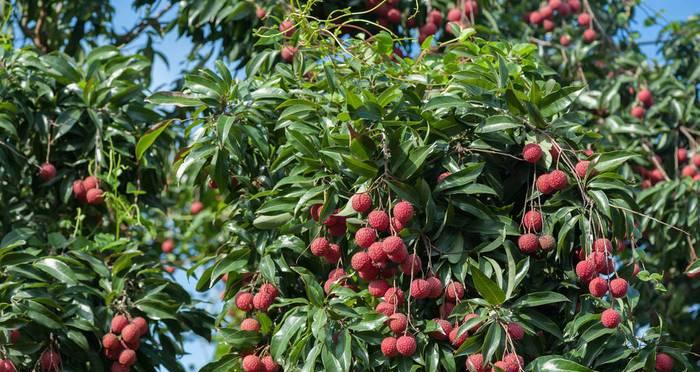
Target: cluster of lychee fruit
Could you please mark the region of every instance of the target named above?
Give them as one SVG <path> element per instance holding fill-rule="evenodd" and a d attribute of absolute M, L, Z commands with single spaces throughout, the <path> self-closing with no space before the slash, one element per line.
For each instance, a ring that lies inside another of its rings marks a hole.
<path fill-rule="evenodd" d="M 590 43 L 597 39 L 597 34 L 592 25 L 591 15 L 586 12 L 581 12 L 582 9 L 580 0 L 550 0 L 537 10 L 524 14 L 524 20 L 534 26 L 541 26 L 545 32 L 552 32 L 556 27 L 556 20 L 562 21 L 567 17 L 575 15 L 580 12 L 576 17 L 578 25 L 585 28 L 583 35 L 584 42 Z M 565 33 L 560 36 L 559 41 L 562 46 L 567 47 L 571 42 L 571 37 Z"/>
<path fill-rule="evenodd" d="M 234 301 L 237 308 L 247 313 L 256 310 L 266 312 L 277 297 L 279 293 L 276 287 L 268 283 L 264 283 L 259 287 L 258 291 L 254 296 L 251 292 L 241 291 L 235 296 Z M 241 361 L 242 368 L 246 372 L 274 372 L 278 371 L 280 367 L 269 354 L 261 358 L 253 353 L 245 353 Z M 240 327 L 241 331 L 254 332 L 259 332 L 261 327 L 259 321 L 251 316 L 241 320 Z"/>
<path fill-rule="evenodd" d="M 649 89 L 644 88 L 639 91 L 636 96 L 636 100 L 630 111 L 630 115 L 640 120 L 643 119 L 646 113 L 646 109 L 649 109 L 654 103 L 653 95 Z"/>
<path fill-rule="evenodd" d="M 137 358 L 136 352 L 140 345 L 140 339 L 148 333 L 148 325 L 146 319 L 142 317 L 135 317 L 130 322 L 126 315 L 118 314 L 112 318 L 110 332 L 105 334 L 102 339 L 103 352 L 106 358 L 113 361 L 111 368 L 111 372 L 126 372 L 130 371 L 132 365 L 136 364 Z"/>
<path fill-rule="evenodd" d="M 700 153 L 696 153 L 691 156 L 686 148 L 678 148 L 676 155 L 678 165 L 681 166 L 681 178 L 690 178 L 694 181 L 700 181 L 700 171 L 698 170 L 700 167 Z M 665 180 L 664 175 L 660 168 L 654 167 L 649 169 L 642 167 L 638 167 L 637 172 L 643 177 L 640 185 L 643 190 Z M 655 162 L 661 165 L 663 160 L 660 156 L 654 154 Z"/>
<path fill-rule="evenodd" d="M 234 300 L 236 307 L 243 311 L 248 312 L 256 310 L 267 312 L 269 307 L 273 304 L 275 300 L 278 296 L 279 292 L 275 286 L 269 283 L 263 283 L 258 289 L 257 293 L 254 296 L 252 292 L 242 291 L 236 294 Z"/>
<path fill-rule="evenodd" d="M 81 180 L 75 180 L 72 185 L 72 192 L 75 199 L 81 202 L 93 205 L 98 205 L 103 203 L 104 199 L 104 193 L 99 187 L 99 182 L 96 176 L 88 176 Z"/>
<path fill-rule="evenodd" d="M 535 210 L 529 210 L 523 215 L 522 224 L 526 232 L 518 238 L 518 247 L 521 252 L 528 255 L 532 255 L 541 250 L 545 252 L 552 250 L 555 246 L 556 242 L 553 236 L 549 234 L 542 234 L 539 236 L 536 234 L 541 232 L 543 227 L 543 221 L 541 213 Z"/>
<path fill-rule="evenodd" d="M 254 354 L 250 354 L 243 357 L 241 364 L 244 372 L 277 372 L 280 370 L 280 366 L 274 360 L 270 355 L 266 355 L 262 357 L 262 358 Z"/>
<path fill-rule="evenodd" d="M 599 238 L 594 241 L 591 253 L 586 258 L 584 250 L 579 250 L 579 258 L 581 259 L 576 265 L 575 272 L 580 281 L 584 285 L 588 285 L 589 293 L 593 296 L 599 298 L 605 296 L 609 291 L 611 298 L 621 298 L 627 296 L 628 286 L 628 282 L 622 278 L 617 278 L 610 280 L 609 276 L 614 273 L 614 263 L 612 257 L 613 244 L 608 238 Z M 601 315 L 601 322 L 605 328 L 616 328 L 622 320 L 620 313 L 611 308 L 605 310 Z"/>

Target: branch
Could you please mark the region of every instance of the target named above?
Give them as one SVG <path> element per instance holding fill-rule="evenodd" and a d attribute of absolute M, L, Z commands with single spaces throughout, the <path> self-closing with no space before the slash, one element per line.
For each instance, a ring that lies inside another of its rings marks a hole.
<path fill-rule="evenodd" d="M 151 21 L 157 21 L 166 13 L 175 6 L 175 2 L 170 2 L 162 9 L 156 14 L 152 17 L 145 17 L 141 22 L 134 26 L 131 30 L 124 34 L 116 37 L 115 46 L 118 47 L 125 45 L 132 41 L 137 37 L 149 26 Z"/>
<path fill-rule="evenodd" d="M 642 148 L 647 152 L 651 154 L 650 159 L 651 161 L 657 169 L 661 172 L 664 177 L 665 180 L 667 181 L 671 180 L 667 174 L 664 169 L 661 165 L 656 158 L 654 153 L 646 143 L 642 143 Z"/>

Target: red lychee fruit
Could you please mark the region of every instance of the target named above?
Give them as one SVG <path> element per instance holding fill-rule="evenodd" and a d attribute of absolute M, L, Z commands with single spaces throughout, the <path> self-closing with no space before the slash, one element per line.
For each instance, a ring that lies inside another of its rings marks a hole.
<path fill-rule="evenodd" d="M 102 338 L 102 344 L 105 349 L 109 349 L 112 350 L 120 348 L 120 342 L 118 338 L 115 334 L 111 333 L 106 333 Z"/>
<path fill-rule="evenodd" d="M 620 298 L 626 296 L 628 289 L 628 283 L 625 279 L 619 278 L 615 278 L 610 283 L 610 289 L 611 295 L 615 298 Z"/>
<path fill-rule="evenodd" d="M 507 328 L 508 333 L 513 340 L 518 341 L 522 340 L 524 338 L 525 332 L 524 328 L 518 323 L 508 323 Z"/>
<path fill-rule="evenodd" d="M 448 336 L 449 336 L 449 340 L 450 342 L 454 348 L 458 348 L 465 342 L 468 337 L 468 332 L 464 331 L 458 338 L 459 329 L 459 325 L 455 325 L 455 326 L 450 332 Z"/>
<path fill-rule="evenodd" d="M 250 354 L 244 357 L 241 363 L 244 372 L 263 372 L 265 367 L 261 360 L 258 356 Z"/>
<path fill-rule="evenodd" d="M 404 293 L 400 288 L 396 287 L 390 287 L 385 293 L 384 297 L 384 301 L 390 304 L 395 305 L 400 305 L 404 303 L 405 299 Z"/>
<path fill-rule="evenodd" d="M 400 246 L 399 250 L 391 254 L 387 254 L 388 259 L 392 262 L 401 264 L 407 260 L 409 256 L 406 248 L 405 245 L 404 246 Z"/>
<path fill-rule="evenodd" d="M 526 212 L 523 217 L 522 222 L 526 230 L 529 231 L 539 232 L 542 228 L 543 223 L 541 214 L 535 210 L 531 210 Z"/>
<path fill-rule="evenodd" d="M 639 106 L 633 106 L 630 111 L 631 116 L 632 116 L 640 120 L 644 118 L 645 114 L 645 110 L 643 107 Z"/>
<path fill-rule="evenodd" d="M 461 20 L 462 14 L 462 10 L 457 8 L 453 8 L 448 11 L 447 18 L 447 20 L 451 22 L 458 22 Z"/>
<path fill-rule="evenodd" d="M 451 172 L 444 172 L 440 174 L 437 179 L 437 184 L 438 184 L 442 183 L 445 179 L 451 175 Z"/>
<path fill-rule="evenodd" d="M 609 239 L 605 238 L 600 238 L 595 240 L 593 245 L 594 251 L 604 253 L 610 254 L 612 251 L 612 243 Z"/>
<path fill-rule="evenodd" d="M 539 246 L 542 250 L 546 252 L 551 250 L 555 248 L 556 246 L 556 241 L 555 239 L 552 235 L 546 234 L 541 236 L 538 239 Z"/>
<path fill-rule="evenodd" d="M 55 351 L 51 350 L 46 350 L 41 354 L 40 359 L 40 366 L 42 371 L 52 372 L 56 372 L 60 370 L 62 362 L 60 354 Z"/>
<path fill-rule="evenodd" d="M 672 372 L 674 365 L 674 361 L 672 357 L 665 353 L 657 353 L 655 360 L 655 370 L 658 372 Z"/>
<path fill-rule="evenodd" d="M 621 318 L 620 314 L 616 311 L 612 309 L 606 309 L 601 315 L 601 322 L 605 328 L 616 328 L 619 324 L 621 322 Z"/>
<path fill-rule="evenodd" d="M 122 329 L 121 336 L 122 341 L 123 341 L 128 344 L 135 343 L 140 337 L 140 331 L 136 325 L 130 324 L 129 324 Z"/>
<path fill-rule="evenodd" d="M 358 276 L 362 279 L 366 281 L 370 281 L 375 279 L 378 277 L 379 273 L 379 269 L 376 267 L 372 265 L 369 266 L 364 270 L 357 271 Z"/>
<path fill-rule="evenodd" d="M 126 366 L 131 366 L 135 364 L 136 362 L 136 353 L 134 350 L 128 349 L 124 349 L 120 354 L 118 360 L 119 364 Z"/>
<path fill-rule="evenodd" d="M 171 239 L 166 239 L 166 240 L 162 242 L 161 247 L 163 253 L 169 253 L 173 251 L 174 247 L 174 241 Z"/>
<path fill-rule="evenodd" d="M 420 258 L 417 254 L 411 254 L 404 260 L 400 263 L 400 267 L 402 272 L 407 275 L 412 275 L 410 274 L 416 275 L 421 272 L 422 262 Z"/>
<path fill-rule="evenodd" d="M 93 176 L 87 176 L 83 181 L 83 185 L 86 191 L 96 188 L 99 186 L 99 181 L 97 177 Z"/>
<path fill-rule="evenodd" d="M 375 210 L 370 212 L 368 216 L 368 222 L 370 226 L 379 231 L 388 231 L 390 222 L 389 216 L 386 212 L 379 210 Z"/>
<path fill-rule="evenodd" d="M 262 19 L 266 17 L 266 11 L 264 8 L 258 7 L 256 9 L 256 16 L 258 19 Z"/>
<path fill-rule="evenodd" d="M 86 201 L 86 197 L 87 191 L 84 186 L 83 181 L 79 180 L 75 180 L 72 185 L 72 190 L 74 198 L 80 201 Z"/>
<path fill-rule="evenodd" d="M 521 370 L 525 366 L 523 357 L 520 356 L 514 353 L 509 353 L 504 356 L 503 361 L 506 366 L 505 372 L 516 372 Z"/>
<path fill-rule="evenodd" d="M 372 207 L 372 201 L 370 196 L 366 193 L 356 193 L 351 199 L 351 204 L 354 211 L 361 213 L 365 213 L 369 211 Z"/>
<path fill-rule="evenodd" d="M 346 275 L 346 273 L 343 268 L 338 268 L 330 271 L 328 275 L 328 279 L 335 280 L 339 279 L 344 276 Z"/>
<path fill-rule="evenodd" d="M 547 32 L 548 32 L 552 31 L 555 27 L 555 23 L 552 21 L 548 19 L 545 19 L 543 22 L 543 29 Z"/>
<path fill-rule="evenodd" d="M 529 233 L 520 236 L 518 240 L 518 246 L 521 252 L 528 255 L 536 253 L 540 247 L 538 237 L 534 234 Z"/>
<path fill-rule="evenodd" d="M 654 102 L 653 96 L 650 90 L 646 89 L 641 89 L 637 94 L 637 100 L 638 100 L 647 108 L 652 106 Z"/>
<path fill-rule="evenodd" d="M 384 280 L 372 280 L 368 285 L 368 292 L 374 297 L 375 297 L 379 298 L 384 296 L 389 287 L 388 283 Z"/>
<path fill-rule="evenodd" d="M 590 294 L 595 297 L 601 298 L 607 293 L 608 287 L 606 280 L 600 277 L 596 277 L 590 281 L 588 286 Z"/>
<path fill-rule="evenodd" d="M 16 369 L 12 361 L 9 359 L 4 360 L 0 359 L 0 371 L 5 372 L 16 372 Z"/>
<path fill-rule="evenodd" d="M 498 361 L 493 364 L 494 370 L 494 372 L 502 372 L 500 371 L 507 372 L 516 372 L 520 369 L 519 368 L 514 371 L 510 371 L 508 368 L 508 367 L 504 361 Z"/>
<path fill-rule="evenodd" d="M 263 292 L 258 292 L 253 299 L 253 305 L 255 309 L 261 311 L 266 312 L 271 304 L 274 302 L 274 298 L 268 294 Z"/>
<path fill-rule="evenodd" d="M 575 269 L 576 274 L 582 282 L 587 282 L 591 280 L 595 274 L 596 270 L 595 269 L 595 265 L 592 261 L 588 260 L 583 260 L 578 262 Z"/>
<path fill-rule="evenodd" d="M 21 339 L 21 333 L 19 329 L 14 329 L 10 331 L 10 342 L 13 344 L 17 344 Z"/>
<path fill-rule="evenodd" d="M 386 316 L 391 316 L 395 311 L 395 305 L 387 302 L 381 302 L 375 307 L 375 311 L 379 313 L 383 314 Z"/>
<path fill-rule="evenodd" d="M 322 205 L 323 204 L 315 204 L 310 207 L 309 212 L 312 219 L 316 221 L 319 221 L 320 217 L 320 212 Z"/>
<path fill-rule="evenodd" d="M 112 318 L 111 325 L 111 332 L 118 335 L 122 332 L 122 331 L 129 323 L 128 319 L 123 315 L 116 315 L 116 316 Z"/>
<path fill-rule="evenodd" d="M 246 318 L 241 322 L 240 327 L 241 331 L 258 332 L 260 329 L 260 324 L 256 319 L 250 318 Z"/>
<path fill-rule="evenodd" d="M 290 20 L 285 20 L 279 24 L 279 31 L 286 37 L 291 37 L 294 33 L 294 22 Z"/>
<path fill-rule="evenodd" d="M 397 344 L 397 339 L 394 337 L 387 337 L 382 340 L 381 345 L 381 350 L 383 354 L 384 355 L 388 357 L 393 357 L 398 355 Z"/>
<path fill-rule="evenodd" d="M 434 35 L 437 31 L 437 27 L 435 24 L 431 23 L 425 23 L 420 29 L 420 33 L 426 36 Z"/>
<path fill-rule="evenodd" d="M 261 360 L 264 366 L 264 372 L 278 372 L 280 369 L 280 365 L 275 362 L 273 358 L 269 355 L 265 356 L 261 359 Z"/>
<path fill-rule="evenodd" d="M 565 47 L 570 45 L 571 41 L 571 39 L 569 35 L 567 34 L 563 34 L 565 35 L 561 35 L 559 41 L 561 45 Z"/>
<path fill-rule="evenodd" d="M 331 244 L 330 243 L 328 252 L 323 256 L 327 263 L 334 264 L 338 262 L 342 254 L 340 246 L 336 244 Z"/>
<path fill-rule="evenodd" d="M 367 227 L 363 227 L 358 230 L 355 235 L 355 241 L 357 245 L 363 248 L 368 248 L 375 242 L 377 234 L 375 230 L 371 228 Z"/>
<path fill-rule="evenodd" d="M 406 248 L 404 242 L 400 237 L 394 236 L 390 236 L 383 240 L 382 247 L 383 251 L 387 254 L 395 254 L 401 250 Z"/>
<path fill-rule="evenodd" d="M 478 3 L 474 0 L 467 0 L 465 3 L 464 8 L 465 14 L 468 18 L 469 16 L 478 14 Z"/>
<path fill-rule="evenodd" d="M 549 175 L 549 181 L 552 188 L 557 191 L 565 189 L 568 185 L 568 179 L 566 173 L 560 170 L 553 170 Z"/>
<path fill-rule="evenodd" d="M 39 173 L 38 171 L 39 178 L 41 178 L 44 182 L 48 182 L 52 180 L 52 179 L 56 177 L 57 171 L 54 165 L 50 163 L 43 163 L 39 168 Z"/>
<path fill-rule="evenodd" d="M 215 180 L 210 178 L 208 182 L 208 187 L 212 189 L 218 189 L 218 185 Z"/>
<path fill-rule="evenodd" d="M 382 264 L 386 263 L 387 259 L 387 254 L 383 251 L 383 242 L 375 242 L 368 248 L 367 252 L 369 256 L 375 264 Z"/>
<path fill-rule="evenodd" d="M 399 313 L 395 313 L 388 317 L 387 324 L 390 330 L 395 334 L 400 334 L 404 332 L 407 326 L 408 320 L 405 314 Z"/>
<path fill-rule="evenodd" d="M 271 296 L 273 300 L 279 295 L 279 292 L 277 288 L 273 285 L 269 283 L 263 283 L 259 288 L 259 292 L 269 294 L 267 295 Z"/>
<path fill-rule="evenodd" d="M 430 293 L 428 297 L 431 298 L 438 298 L 441 296 L 442 292 L 442 284 L 441 280 L 437 277 L 433 276 L 426 279 L 430 287 Z"/>
<path fill-rule="evenodd" d="M 310 249 L 311 253 L 315 256 L 325 256 L 328 252 L 330 247 L 330 243 L 327 239 L 322 237 L 318 237 L 313 240 L 310 245 Z"/>
<path fill-rule="evenodd" d="M 695 176 L 697 174 L 697 170 L 694 165 L 687 165 L 683 167 L 682 172 L 682 176 L 691 178 Z"/>
<path fill-rule="evenodd" d="M 426 22 L 432 23 L 436 25 L 440 25 L 442 23 L 443 17 L 440 11 L 436 9 L 431 10 L 426 18 Z"/>
<path fill-rule="evenodd" d="M 542 155 L 541 147 L 537 144 L 533 143 L 525 144 L 522 154 L 523 157 L 526 162 L 534 164 L 538 162 Z"/>
<path fill-rule="evenodd" d="M 370 256 L 365 252 L 358 252 L 353 255 L 351 259 L 351 266 L 357 271 L 364 271 L 369 270 L 372 266 L 372 262 Z"/>
<path fill-rule="evenodd" d="M 101 189 L 97 188 L 93 188 L 93 189 L 88 190 L 86 194 L 86 200 L 88 204 L 94 205 L 98 205 L 103 203 L 104 199 L 103 191 Z"/>
<path fill-rule="evenodd" d="M 390 24 L 399 24 L 401 21 L 401 14 L 400 10 L 395 8 L 391 8 L 387 13 L 386 18 Z"/>
<path fill-rule="evenodd" d="M 414 298 L 418 299 L 422 299 L 427 298 L 430 294 L 430 284 L 426 280 L 418 278 L 420 279 L 414 279 L 411 283 L 410 288 L 411 292 L 410 295 Z"/>
<path fill-rule="evenodd" d="M 463 298 L 465 293 L 464 288 L 462 284 L 458 282 L 452 281 L 447 285 L 445 293 L 447 300 L 454 302 Z"/>
<path fill-rule="evenodd" d="M 539 192 L 545 195 L 551 194 L 554 190 L 554 188 L 552 187 L 549 174 L 546 173 L 541 175 L 536 179 L 536 187 Z"/>
<path fill-rule="evenodd" d="M 237 308 L 246 312 L 251 311 L 254 309 L 253 302 L 254 297 L 251 293 L 247 292 L 239 292 L 235 297 L 235 304 Z"/>
<path fill-rule="evenodd" d="M 111 366 L 110 371 L 113 372 L 130 372 L 131 370 L 130 366 L 126 366 L 121 364 L 117 361 L 115 361 Z"/>
<path fill-rule="evenodd" d="M 683 163 L 687 161 L 688 157 L 688 153 L 687 149 L 683 148 L 679 148 L 677 151 L 677 158 L 679 163 Z"/>
<path fill-rule="evenodd" d="M 575 12 L 579 12 L 581 9 L 581 5 L 580 0 L 569 0 L 568 2 L 568 6 L 569 6 L 571 11 L 577 13 Z"/>
<path fill-rule="evenodd" d="M 590 163 L 590 161 L 584 160 L 578 162 L 575 166 L 575 171 L 578 176 L 578 177 L 582 178 L 582 179 L 586 177 Z"/>
<path fill-rule="evenodd" d="M 469 313 L 464 316 L 463 323 L 467 323 L 470 320 L 475 318 L 479 318 L 479 315 L 475 313 Z M 480 322 L 473 325 L 468 328 L 468 331 L 472 331 L 473 330 L 475 331 L 479 329 L 481 325 L 481 322 Z"/>
<path fill-rule="evenodd" d="M 398 338 L 396 342 L 396 351 L 403 356 L 410 356 L 414 354 L 416 350 L 417 344 L 416 346 L 416 341 L 414 337 L 410 335 L 405 335 Z"/>
<path fill-rule="evenodd" d="M 542 14 L 538 11 L 533 11 L 529 16 L 529 23 L 533 25 L 540 24 L 543 20 Z"/>
<path fill-rule="evenodd" d="M 582 27 L 589 27 L 590 25 L 591 18 L 589 14 L 584 12 L 578 15 L 578 24 Z"/>
<path fill-rule="evenodd" d="M 484 359 L 482 353 L 477 353 L 469 355 L 466 361 L 466 368 L 468 372 L 489 372 L 492 370 L 484 364 Z"/>
<path fill-rule="evenodd" d="M 412 219 L 414 214 L 414 210 L 413 206 L 410 202 L 406 201 L 401 201 L 395 205 L 393 209 L 393 216 L 400 222 L 405 225 Z"/>
<path fill-rule="evenodd" d="M 448 301 L 445 301 L 439 308 L 439 313 L 441 317 L 445 318 L 449 317 L 454 309 L 455 305 L 456 304 Z"/>
<path fill-rule="evenodd" d="M 141 317 L 137 317 L 132 320 L 131 324 L 135 325 L 139 331 L 140 336 L 145 336 L 148 332 L 148 324 L 145 318 Z"/>
<path fill-rule="evenodd" d="M 439 319 L 435 318 L 437 319 L 432 319 L 439 325 L 442 330 L 442 333 L 440 330 L 434 331 L 430 333 L 430 337 L 431 337 L 437 340 L 449 340 L 449 335 L 452 331 L 452 324 L 447 320 L 443 319 Z"/>
<path fill-rule="evenodd" d="M 693 164 L 697 167 L 700 167 L 700 154 L 695 154 L 694 156 L 693 154 L 692 160 Z"/>
<path fill-rule="evenodd" d="M 298 48 L 295 47 L 290 45 L 286 45 L 282 47 L 280 55 L 283 61 L 290 63 L 294 60 L 294 58 L 298 51 Z"/>
<path fill-rule="evenodd" d="M 589 28 L 585 30 L 583 34 L 583 38 L 585 43 L 591 43 L 597 39 L 597 33 L 594 29 L 590 28 Z"/>
<path fill-rule="evenodd" d="M 548 5 L 540 8 L 539 11 L 543 19 L 547 20 L 551 18 L 553 14 L 554 8 Z"/>
<path fill-rule="evenodd" d="M 393 231 L 397 233 L 404 229 L 405 225 L 401 222 L 395 218 L 391 218 L 391 226 L 393 229 Z"/>
<path fill-rule="evenodd" d="M 190 212 L 192 215 L 196 215 L 200 213 L 204 208 L 204 207 L 203 203 L 199 201 L 196 201 L 191 204 Z"/>

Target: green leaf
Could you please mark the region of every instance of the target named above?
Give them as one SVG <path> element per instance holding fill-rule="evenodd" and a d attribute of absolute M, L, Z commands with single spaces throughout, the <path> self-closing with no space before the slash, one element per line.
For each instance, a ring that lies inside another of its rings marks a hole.
<path fill-rule="evenodd" d="M 58 280 L 67 284 L 74 285 L 78 283 L 75 274 L 71 268 L 63 262 L 57 259 L 53 258 L 46 258 L 41 260 L 34 263 L 34 266 L 52 276 Z"/>
<path fill-rule="evenodd" d="M 561 294 L 554 292 L 544 291 L 546 292 L 537 292 L 529 293 L 519 298 L 513 305 L 515 307 L 534 307 L 543 305 L 548 304 L 560 302 L 566 302 L 570 301 L 568 298 Z"/>
<path fill-rule="evenodd" d="M 283 225 L 288 222 L 292 219 L 292 213 L 283 213 L 283 214 L 268 216 L 270 215 L 262 215 L 255 218 L 253 224 L 256 228 L 264 230 L 271 230 Z"/>
<path fill-rule="evenodd" d="M 525 125 L 510 116 L 504 115 L 494 115 L 496 116 L 491 116 L 486 119 L 483 125 L 482 125 L 475 131 L 478 133 L 488 133 L 505 131 L 505 130 L 522 127 Z"/>
<path fill-rule="evenodd" d="M 485 275 L 476 267 L 472 265 L 471 272 L 473 281 L 476 289 L 483 298 L 492 305 L 498 305 L 504 303 L 506 296 L 502 289 L 492 280 Z"/>
<path fill-rule="evenodd" d="M 700 260 L 696 260 L 690 264 L 686 269 L 686 274 L 695 274 L 700 273 Z"/>
<path fill-rule="evenodd" d="M 203 103 L 200 99 L 178 92 L 157 92 L 152 95 L 146 98 L 146 101 L 154 104 L 165 105 L 173 105 L 179 107 L 193 107 L 203 105 Z"/>
<path fill-rule="evenodd" d="M 172 123 L 173 119 L 165 120 L 158 123 L 151 127 L 139 140 L 136 146 L 136 155 L 137 161 L 141 159 L 146 151 L 155 141 L 162 132 Z"/>
<path fill-rule="evenodd" d="M 582 86 L 569 86 L 561 89 L 544 97 L 540 103 L 540 112 L 546 118 L 558 113 L 562 113 L 574 102 L 575 102 L 578 96 L 584 87 Z"/>
<path fill-rule="evenodd" d="M 491 360 L 491 358 L 496 352 L 499 348 L 502 342 L 505 340 L 503 328 L 501 326 L 498 322 L 495 322 L 490 325 L 483 342 L 482 349 L 482 353 L 484 357 L 484 360 Z"/>
<path fill-rule="evenodd" d="M 594 169 L 600 173 L 615 169 L 629 160 L 638 157 L 637 154 L 626 151 L 615 151 L 601 154 L 595 161 Z"/>
<path fill-rule="evenodd" d="M 442 109 L 449 109 L 458 107 L 462 107 L 467 108 L 471 106 L 466 100 L 460 97 L 444 95 L 432 97 L 423 107 L 422 110 L 427 111 Z"/>
<path fill-rule="evenodd" d="M 570 360 L 562 358 L 553 358 L 555 359 L 550 359 L 543 363 L 540 370 L 544 372 L 594 372 L 593 370 L 579 364 Z"/>
<path fill-rule="evenodd" d="M 297 314 L 297 312 L 293 312 L 286 319 L 272 337 L 271 344 L 271 354 L 275 360 L 280 360 L 285 359 L 281 356 L 287 349 L 291 340 L 299 330 L 305 324 L 306 318 L 305 314 Z"/>

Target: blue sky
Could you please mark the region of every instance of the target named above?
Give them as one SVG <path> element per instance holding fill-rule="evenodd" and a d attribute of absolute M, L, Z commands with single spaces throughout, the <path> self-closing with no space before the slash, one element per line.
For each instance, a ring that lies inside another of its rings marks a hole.
<path fill-rule="evenodd" d="M 156 61 L 153 68 L 153 90 L 166 89 L 173 87 L 171 83 L 181 77 L 181 71 L 192 65 L 187 63 L 187 56 L 192 44 L 185 38 L 179 38 L 172 32 L 156 43 L 155 48 L 167 55 L 169 62 L 169 67 L 161 60 Z M 641 35 L 640 41 L 654 41 L 662 26 L 644 27 L 643 22 L 647 15 L 663 9 L 663 19 L 670 21 L 686 19 L 689 15 L 700 13 L 700 0 L 644 0 L 641 11 L 637 11 L 636 26 Z M 193 340 L 185 344 L 185 350 L 190 354 L 184 357 L 182 362 L 196 370 L 211 360 L 214 352 L 213 346 L 198 340 Z M 198 295 L 194 290 L 195 280 L 188 280 L 180 270 L 176 275 L 176 279 L 193 293 L 195 297 L 211 302 L 204 305 L 209 310 L 216 312 L 222 307 L 218 297 L 220 288 L 216 287 L 207 293 Z M 141 18 L 130 6 L 126 6 L 116 0 L 112 0 L 116 11 L 115 22 L 119 25 L 123 25 L 124 29 L 128 29 Z M 643 47 L 644 51 L 652 57 L 656 55 L 656 46 L 652 44 Z M 137 45 L 144 42 L 143 39 L 132 44 Z M 174 12 L 172 9 L 168 16 L 173 16 Z"/>

